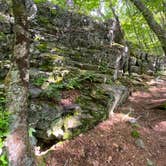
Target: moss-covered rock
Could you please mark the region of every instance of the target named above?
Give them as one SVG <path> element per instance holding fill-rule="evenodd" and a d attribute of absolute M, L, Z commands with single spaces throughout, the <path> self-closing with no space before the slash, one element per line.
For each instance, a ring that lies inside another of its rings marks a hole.
<path fill-rule="evenodd" d="M 31 56 L 30 85 L 29 90 L 30 94 L 29 113 L 29 125 L 36 130 L 35 135 L 38 139 L 48 143 L 53 140 L 58 141 L 69 139 L 93 127 L 98 123 L 106 119 L 109 115 L 109 106 L 115 102 L 115 96 L 116 92 L 103 88 L 102 84 L 110 86 L 114 86 L 113 78 L 114 70 L 117 57 L 123 53 L 123 46 L 119 45 L 114 45 L 110 46 L 110 42 L 108 35 L 110 26 L 108 22 L 103 23 L 95 21 L 91 18 L 82 14 L 72 12 L 57 8 L 48 4 L 44 4 L 40 3 L 39 6 L 37 16 L 31 24 L 32 29 L 31 30 L 32 35 L 30 52 Z M 8 57 L 11 52 L 11 45 L 7 42 L 7 38 L 5 28 L 2 28 L 5 30 L 0 33 L 0 49 L 1 47 L 1 42 L 6 44 L 2 47 L 8 50 Z M 9 24 L 5 24 L 7 32 L 11 28 Z"/>

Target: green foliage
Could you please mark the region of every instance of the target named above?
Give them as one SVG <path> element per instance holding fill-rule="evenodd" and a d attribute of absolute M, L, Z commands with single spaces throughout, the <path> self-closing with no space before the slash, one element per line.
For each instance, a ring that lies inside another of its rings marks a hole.
<path fill-rule="evenodd" d="M 84 82 L 89 81 L 87 82 L 92 82 L 94 79 L 94 75 L 95 74 L 86 72 L 86 73 L 81 74 L 74 77 L 70 75 L 70 77 L 66 78 L 63 80 L 57 82 L 48 83 L 50 82 L 46 80 L 48 79 L 44 77 L 39 77 L 33 80 L 33 85 L 40 86 L 44 85 L 43 87 L 43 91 L 40 97 L 43 98 L 47 98 L 52 99 L 58 101 L 61 99 L 61 91 L 67 89 L 67 90 L 74 89 L 80 89 L 83 85 Z M 46 87 L 45 85 L 44 83 L 46 83 Z"/>
<path fill-rule="evenodd" d="M 72 132 L 68 131 L 66 131 L 63 136 L 63 139 L 66 140 L 73 138 L 72 137 Z"/>
<path fill-rule="evenodd" d="M 67 78 L 61 82 L 56 84 L 53 85 L 59 89 L 80 89 L 82 84 L 84 81 L 88 81 L 92 82 L 94 79 L 94 75 L 93 73 L 89 73 L 87 72 L 79 75 L 75 74 L 77 75 L 73 77 L 71 76 L 68 78 Z"/>
<path fill-rule="evenodd" d="M 67 89 L 73 89 L 78 88 L 79 90 L 80 86 L 80 81 L 82 81 L 78 78 L 80 77 L 76 77 L 70 80 L 66 83 L 64 83 L 64 87 Z"/>
<path fill-rule="evenodd" d="M 38 4 L 43 3 L 44 3 L 48 0 L 34 0 L 34 3 Z"/>
<path fill-rule="evenodd" d="M 48 79 L 44 77 L 39 77 L 33 80 L 33 84 L 37 86 L 42 86 L 45 81 Z"/>
<path fill-rule="evenodd" d="M 88 14 L 89 13 L 91 13 L 89 12 L 99 7 L 100 1 L 98 0 L 90 0 L 92 1 L 86 0 L 74 0 L 75 7 L 81 11 L 83 11 Z"/>
<path fill-rule="evenodd" d="M 70 89 L 80 89 L 82 84 L 84 81 L 88 81 L 92 82 L 94 78 L 94 75 L 91 73 L 83 73 L 85 74 L 77 75 L 74 77 L 70 77 L 57 83 L 49 83 L 48 87 L 46 89 L 45 88 L 43 93 L 42 96 L 47 96 L 49 98 L 53 98 L 60 99 L 61 95 L 60 94 L 60 90 L 65 89 L 69 90 Z M 43 77 L 37 77 L 39 78 L 35 78 L 32 82 L 34 83 L 32 84 L 39 87 L 42 86 L 47 80 L 47 78 Z"/>
<path fill-rule="evenodd" d="M 7 133 L 9 123 L 8 125 L 8 116 L 9 116 L 7 111 L 6 113 L 5 106 L 6 100 L 4 95 L 3 92 L 0 92 L 1 97 L 0 98 L 0 138 L 1 138 L 5 137 Z"/>
<path fill-rule="evenodd" d="M 30 127 L 28 133 L 29 133 L 29 137 L 33 137 L 33 133 L 37 131 L 35 129 Z"/>
<path fill-rule="evenodd" d="M 41 44 L 37 45 L 37 47 L 40 52 L 44 52 L 47 51 L 47 43 L 39 43 Z M 43 16 L 42 22 L 43 20 L 44 24 L 47 24 L 48 20 L 46 18 L 45 20 Z M 45 22 L 46 19 L 47 22 Z"/>
<path fill-rule="evenodd" d="M 131 136 L 134 138 L 139 138 L 140 136 L 139 132 L 137 130 L 133 130 L 131 133 Z"/>
<path fill-rule="evenodd" d="M 166 111 L 166 103 L 163 104 L 157 107 L 159 109 Z"/>
<path fill-rule="evenodd" d="M 92 73 L 86 73 L 79 75 L 71 79 L 70 79 L 66 82 L 64 82 L 64 87 L 67 89 L 76 89 L 74 88 L 80 89 L 82 84 L 84 81 L 88 81 L 92 82 L 94 78 L 94 74 Z"/>
<path fill-rule="evenodd" d="M 6 36 L 3 32 L 0 32 L 0 40 L 4 40 Z"/>
<path fill-rule="evenodd" d="M 58 88 L 61 88 L 55 85 L 57 84 L 50 84 L 44 91 L 42 95 L 48 97 L 48 98 L 52 98 L 58 100 L 62 97 L 61 96 L 60 92 Z"/>
<path fill-rule="evenodd" d="M 9 123 L 8 125 L 8 116 L 9 116 L 7 112 L 5 111 L 1 112 L 0 113 L 0 137 L 3 138 L 1 137 L 6 137 L 7 133 Z"/>
<path fill-rule="evenodd" d="M 3 166 L 8 166 L 7 154 L 6 156 L 6 154 L 2 154 L 0 157 L 0 165 Z M 1 139 L 0 141 L 1 143 Z M 1 146 L 1 145 L 0 144 L 0 146 Z"/>
<path fill-rule="evenodd" d="M 109 69 L 108 64 L 100 64 L 99 69 L 102 73 L 108 73 L 106 72 L 110 71 L 110 67 Z"/>
<path fill-rule="evenodd" d="M 8 112 L 6 112 L 5 108 L 6 100 L 3 92 L 0 92 L 0 165 L 7 166 L 8 164 L 6 154 L 2 154 L 2 150 L 4 145 L 4 141 L 8 133 L 9 124 L 8 119 L 9 119 L 9 115 Z"/>
<path fill-rule="evenodd" d="M 116 4 L 117 9 L 118 7 L 119 12 L 119 16 L 123 30 L 125 31 L 125 37 L 127 40 L 132 42 L 132 47 L 135 49 L 139 48 L 140 49 L 151 54 L 158 55 L 162 55 L 163 53 L 160 42 L 156 36 L 149 27 L 146 21 L 142 15 L 133 4 L 129 1 L 125 1 L 124 0 L 123 5 L 118 6 L 118 4 Z M 163 20 L 165 20 L 166 19 L 164 15 L 163 16 L 163 12 L 162 1 L 161 3 L 157 1 L 144 1 L 144 3 L 152 12 L 157 22 L 161 25 L 163 24 Z M 158 0 L 160 1 L 162 0 Z"/>
<path fill-rule="evenodd" d="M 50 0 L 50 2 L 53 2 L 51 3 L 56 4 L 62 7 L 65 7 L 66 5 L 66 1 L 64 0 Z"/>

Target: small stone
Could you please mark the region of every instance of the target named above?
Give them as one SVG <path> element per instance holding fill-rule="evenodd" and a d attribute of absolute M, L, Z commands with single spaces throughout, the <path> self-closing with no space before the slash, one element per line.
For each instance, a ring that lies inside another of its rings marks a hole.
<path fill-rule="evenodd" d="M 129 161 L 124 164 L 127 166 L 134 166 L 134 164 L 130 161 Z"/>
<path fill-rule="evenodd" d="M 134 124 L 137 123 L 137 119 L 135 118 L 129 118 L 128 121 L 130 124 Z"/>
<path fill-rule="evenodd" d="M 5 87 L 5 85 L 4 84 L 0 84 L 0 89 L 4 89 Z"/>
<path fill-rule="evenodd" d="M 107 160 L 107 163 L 110 163 L 112 160 L 112 156 L 109 156 Z"/>
<path fill-rule="evenodd" d="M 114 143 L 113 142 L 113 146 L 116 148 L 120 147 L 119 146 L 118 144 Z"/>
<path fill-rule="evenodd" d="M 147 166 L 155 166 L 155 164 L 153 163 L 154 162 L 149 159 L 147 159 Z"/>
<path fill-rule="evenodd" d="M 143 149 L 145 149 L 145 146 L 143 140 L 139 138 L 139 139 L 136 140 L 135 143 L 137 146 Z"/>
<path fill-rule="evenodd" d="M 95 161 L 92 161 L 93 166 L 99 166 L 99 162 L 97 160 L 93 160 Z"/>
<path fill-rule="evenodd" d="M 79 137 L 82 137 L 83 136 L 82 132 L 80 135 L 79 133 Z"/>
<path fill-rule="evenodd" d="M 33 88 L 30 88 L 29 91 L 31 98 L 38 98 L 42 92 L 43 91 L 39 88 L 35 88 L 37 87 Z"/>

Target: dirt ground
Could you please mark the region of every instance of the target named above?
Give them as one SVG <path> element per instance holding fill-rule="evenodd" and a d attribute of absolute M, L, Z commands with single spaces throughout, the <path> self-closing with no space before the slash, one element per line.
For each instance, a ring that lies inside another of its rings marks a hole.
<path fill-rule="evenodd" d="M 75 138 L 60 145 L 56 145 L 52 147 L 50 151 L 45 155 L 44 159 L 48 166 L 154 166 L 152 165 L 161 166 L 166 166 L 166 111 L 161 109 L 157 108 L 159 104 L 166 102 L 166 78 L 162 77 L 162 80 L 153 79 L 148 81 L 149 88 L 146 90 L 138 90 L 132 93 L 127 102 L 116 111 L 113 117 L 101 123 L 94 128 L 83 134 Z M 137 124 L 130 123 L 132 117 L 137 118 Z M 136 142 L 141 139 L 141 145 L 138 145 Z M 136 134 L 136 136 L 132 136 L 131 132 Z"/>

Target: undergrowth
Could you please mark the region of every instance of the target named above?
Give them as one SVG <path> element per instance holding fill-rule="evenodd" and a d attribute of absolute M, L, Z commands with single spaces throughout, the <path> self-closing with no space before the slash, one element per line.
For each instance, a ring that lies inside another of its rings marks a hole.
<path fill-rule="evenodd" d="M 8 133 L 9 123 L 8 124 L 9 115 L 6 111 L 5 107 L 6 101 L 6 99 L 4 95 L 4 92 L 0 92 L 0 165 L 3 166 L 7 166 L 8 164 L 7 157 L 5 153 L 3 152 L 4 144 L 5 139 Z"/>

